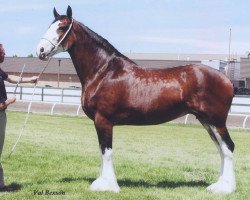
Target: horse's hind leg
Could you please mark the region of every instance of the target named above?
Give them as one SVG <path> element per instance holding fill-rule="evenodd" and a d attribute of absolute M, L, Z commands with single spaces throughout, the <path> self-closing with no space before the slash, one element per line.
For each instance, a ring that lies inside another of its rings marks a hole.
<path fill-rule="evenodd" d="M 234 172 L 233 165 L 233 156 L 234 144 L 231 139 L 228 132 L 227 128 L 224 126 L 222 128 L 216 127 L 213 126 L 201 121 L 201 122 L 206 129 L 209 133 L 212 139 L 215 143 L 217 147 L 221 157 L 221 167 L 220 176 L 217 182 L 211 185 L 206 189 L 214 193 L 231 193 L 235 191 L 236 189 L 236 185 Z"/>

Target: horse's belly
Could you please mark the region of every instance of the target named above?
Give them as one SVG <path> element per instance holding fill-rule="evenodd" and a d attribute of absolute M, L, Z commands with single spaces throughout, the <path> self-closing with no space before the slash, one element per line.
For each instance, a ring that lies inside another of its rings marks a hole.
<path fill-rule="evenodd" d="M 125 125 L 152 125 L 164 123 L 173 120 L 186 114 L 188 112 L 187 111 L 183 105 L 180 104 L 178 105 L 164 108 L 145 111 L 137 109 L 130 109 L 127 111 L 122 112 L 117 115 L 116 118 L 117 119 L 116 124 Z"/>

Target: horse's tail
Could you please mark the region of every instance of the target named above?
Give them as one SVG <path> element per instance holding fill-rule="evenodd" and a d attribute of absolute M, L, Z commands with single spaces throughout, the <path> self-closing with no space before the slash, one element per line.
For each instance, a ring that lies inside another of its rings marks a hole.
<path fill-rule="evenodd" d="M 236 95 L 238 91 L 238 87 L 237 87 L 232 83 L 233 90 L 234 94 L 234 97 Z"/>

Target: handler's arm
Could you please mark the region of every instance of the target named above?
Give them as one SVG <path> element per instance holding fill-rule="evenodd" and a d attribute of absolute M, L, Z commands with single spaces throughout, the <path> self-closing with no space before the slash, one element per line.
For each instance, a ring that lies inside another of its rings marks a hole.
<path fill-rule="evenodd" d="M 38 77 L 36 76 L 32 76 L 34 77 L 21 78 L 20 84 L 21 83 L 36 83 L 38 79 Z M 20 77 L 12 75 L 9 75 L 7 79 L 5 80 L 8 81 L 10 83 L 18 83 L 18 82 L 20 78 Z"/>

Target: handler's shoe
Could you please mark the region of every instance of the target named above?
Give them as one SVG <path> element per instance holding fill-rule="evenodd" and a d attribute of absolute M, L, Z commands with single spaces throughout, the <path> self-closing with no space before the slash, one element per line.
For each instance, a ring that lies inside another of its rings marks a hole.
<path fill-rule="evenodd" d="M 4 187 L 0 187 L 0 192 L 14 192 L 15 190 L 13 187 L 9 186 L 2 186 Z"/>
<path fill-rule="evenodd" d="M 7 187 L 2 183 L 0 183 L 0 192 L 5 191 L 5 187 Z"/>

